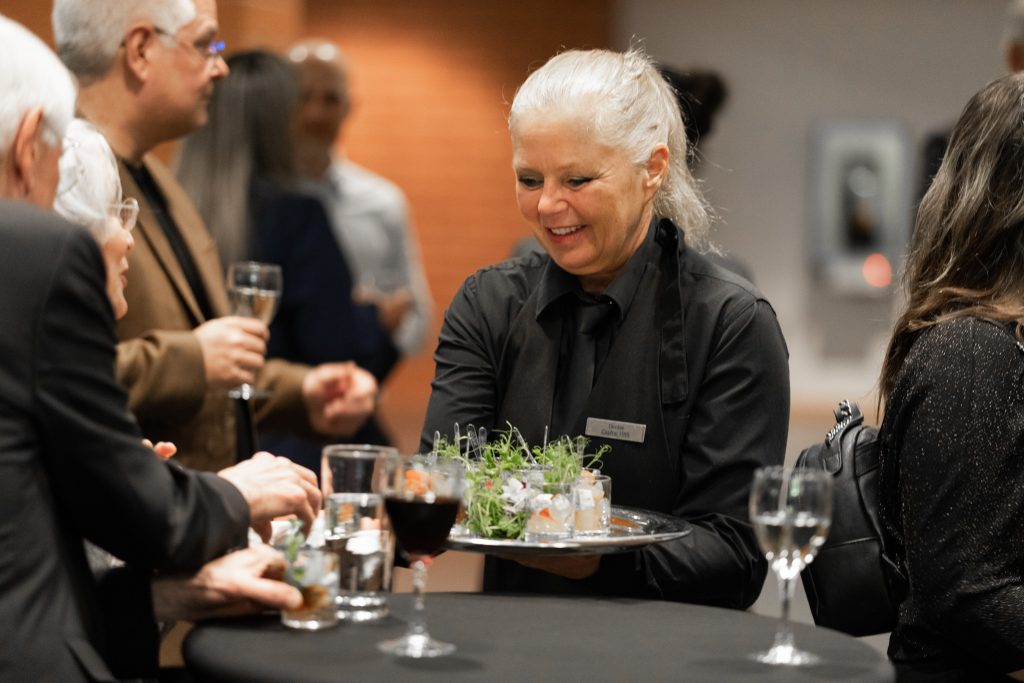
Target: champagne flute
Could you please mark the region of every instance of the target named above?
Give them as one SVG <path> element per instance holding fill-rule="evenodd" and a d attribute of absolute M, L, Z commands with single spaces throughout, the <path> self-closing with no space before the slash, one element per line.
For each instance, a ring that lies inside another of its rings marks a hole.
<path fill-rule="evenodd" d="M 789 615 L 796 578 L 805 566 L 810 563 L 827 536 L 831 520 L 832 492 L 832 478 L 826 471 L 802 468 L 794 469 L 773 466 L 756 470 L 749 501 L 749 513 L 758 541 L 778 579 L 781 605 L 781 619 L 770 650 L 752 655 L 754 659 L 767 664 L 798 666 L 819 663 L 820 657 L 795 648 Z"/>
<path fill-rule="evenodd" d="M 391 528 L 405 557 L 412 563 L 413 577 L 414 612 L 404 636 L 379 643 L 378 647 L 382 652 L 400 657 L 427 658 L 449 655 L 456 649 L 454 645 L 435 640 L 427 632 L 424 610 L 424 593 L 427 577 L 427 566 L 425 560 L 442 549 L 461 507 L 464 488 L 464 468 L 461 462 L 450 460 L 440 460 L 434 456 L 386 456 L 382 461 L 381 476 L 378 483 L 391 524 Z"/>
<path fill-rule="evenodd" d="M 227 277 L 227 287 L 231 308 L 234 315 L 259 319 L 269 325 L 277 311 L 283 287 L 281 269 L 279 265 L 249 261 L 234 263 L 229 267 Z M 266 392 L 256 390 L 251 384 L 244 383 L 229 390 L 228 395 L 232 398 L 241 398 L 245 400 L 266 397 Z"/>

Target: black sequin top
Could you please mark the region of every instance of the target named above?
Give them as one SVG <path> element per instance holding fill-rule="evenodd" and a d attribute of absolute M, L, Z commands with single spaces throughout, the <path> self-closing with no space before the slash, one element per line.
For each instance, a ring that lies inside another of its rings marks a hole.
<path fill-rule="evenodd" d="M 982 680 L 1024 668 L 1024 351 L 1006 326 L 974 318 L 966 318 L 937 325 L 919 335 L 897 376 L 881 428 L 881 513 L 886 532 L 908 573 L 909 590 L 899 609 L 899 622 L 890 639 L 889 654 L 900 671 L 900 680 Z"/>

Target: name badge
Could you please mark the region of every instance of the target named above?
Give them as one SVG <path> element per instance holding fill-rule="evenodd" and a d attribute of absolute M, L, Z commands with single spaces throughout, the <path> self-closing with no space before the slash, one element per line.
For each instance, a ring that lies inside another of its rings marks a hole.
<path fill-rule="evenodd" d="M 644 442 L 646 430 L 646 425 L 642 424 L 625 422 L 589 417 L 586 422 L 585 435 L 590 436 L 640 443 Z"/>

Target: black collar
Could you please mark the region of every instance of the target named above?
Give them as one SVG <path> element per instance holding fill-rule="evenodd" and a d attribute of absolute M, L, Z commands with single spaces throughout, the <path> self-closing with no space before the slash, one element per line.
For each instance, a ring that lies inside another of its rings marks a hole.
<path fill-rule="evenodd" d="M 567 296 L 571 295 L 585 301 L 611 300 L 616 304 L 619 323 L 624 319 L 635 296 L 640 282 L 648 264 L 658 256 L 655 235 L 658 231 L 658 221 L 652 218 L 643 241 L 627 262 L 623 270 L 609 285 L 604 292 L 597 296 L 585 292 L 580 285 L 578 278 L 559 267 L 553 259 L 549 259 L 541 279 L 538 291 L 536 317 L 540 317 L 551 305 Z"/>

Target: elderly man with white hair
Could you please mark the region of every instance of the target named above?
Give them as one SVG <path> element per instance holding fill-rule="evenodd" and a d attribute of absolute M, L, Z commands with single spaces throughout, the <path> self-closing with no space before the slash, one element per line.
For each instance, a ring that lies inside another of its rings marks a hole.
<path fill-rule="evenodd" d="M 50 49 L 23 27 L 0 15 L 0 304 L 6 328 L 0 338 L 0 576 L 0 679 L 7 681 L 92 681 L 153 674 L 156 666 L 157 621 L 243 611 L 254 603 L 291 607 L 302 602 L 297 590 L 262 577 L 280 569 L 280 557 L 264 546 L 217 557 L 245 543 L 248 524 L 266 531 L 273 516 L 294 513 L 310 522 L 321 501 L 311 473 L 268 453 L 217 474 L 191 472 L 161 460 L 142 443 L 138 425 L 126 409 L 126 396 L 113 377 L 115 340 L 102 256 L 90 232 L 64 222 L 49 211 L 57 191 L 62 136 L 73 116 L 75 91 L 71 77 Z M 122 558 L 128 565 L 93 577 L 86 566 L 83 538 Z"/>
<path fill-rule="evenodd" d="M 228 69 L 221 56 L 215 0 L 54 0 L 53 31 L 61 58 L 80 81 L 79 111 L 104 134 L 121 163 L 121 178 L 126 194 L 137 197 L 140 208 L 133 249 L 128 258 L 132 282 L 125 292 L 129 313 L 118 322 L 117 376 L 129 390 L 129 404 L 150 438 L 176 442 L 182 464 L 203 469 L 220 469 L 252 453 L 253 415 L 248 401 L 232 404 L 227 390 L 242 384 L 254 384 L 269 397 L 255 407 L 260 426 L 284 432 L 349 437 L 361 427 L 375 407 L 377 385 L 372 375 L 351 363 L 328 363 L 314 367 L 265 358 L 268 328 L 260 319 L 231 316 L 223 268 L 208 230 L 173 175 L 149 152 L 159 143 L 176 139 L 206 123 L 208 98 Z"/>

